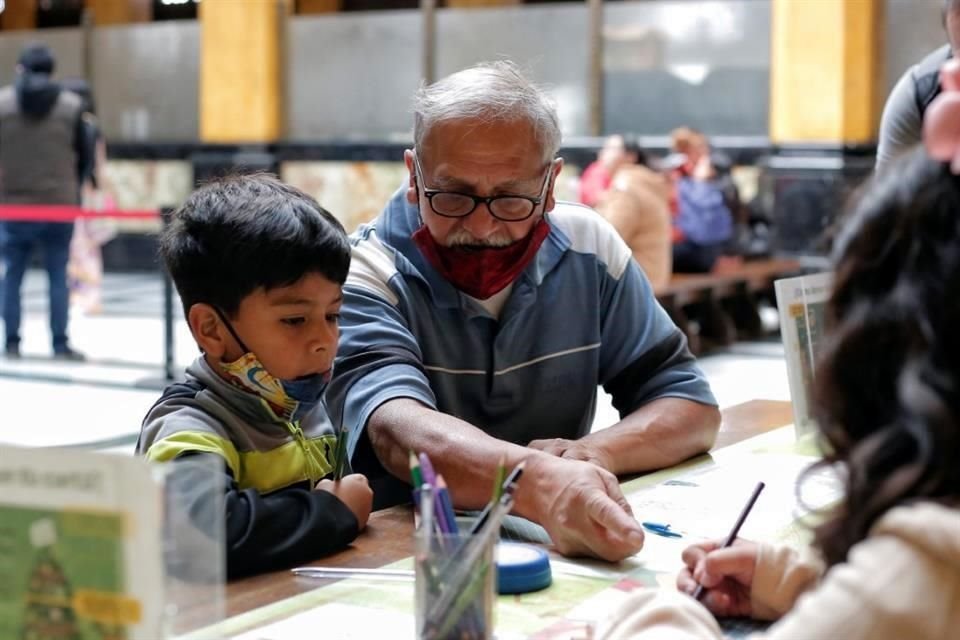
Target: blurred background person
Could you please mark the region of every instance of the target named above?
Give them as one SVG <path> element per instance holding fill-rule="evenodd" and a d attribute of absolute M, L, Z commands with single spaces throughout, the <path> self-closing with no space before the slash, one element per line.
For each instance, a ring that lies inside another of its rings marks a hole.
<path fill-rule="evenodd" d="M 80 180 L 89 170 L 93 156 L 84 126 L 82 100 L 51 79 L 56 61 L 47 45 L 32 43 L 20 50 L 14 85 L 0 89 L 0 170 L 2 174 L 2 190 L 0 200 L 3 204 L 36 205 L 79 205 Z M 84 356 L 70 347 L 67 336 L 68 298 L 66 271 L 70 243 L 74 226 L 72 222 L 6 221 L 5 274 L 3 312 L 6 333 L 5 354 L 11 358 L 20 358 L 21 286 L 34 246 L 42 246 L 49 283 L 49 312 L 54 358 L 82 361 Z"/>
<path fill-rule="evenodd" d="M 115 237 L 117 230 L 115 221 L 104 218 L 81 218 L 76 221 L 70 251 L 67 272 L 71 303 L 87 313 L 95 314 L 102 312 L 102 291 L 103 271 L 102 246 Z M 112 198 L 103 187 L 106 162 L 106 145 L 96 113 L 94 99 L 89 83 L 81 78 L 67 78 L 62 81 L 63 88 L 78 95 L 83 102 L 83 128 L 88 144 L 94 151 L 93 162 L 80 177 L 81 183 L 81 203 L 86 210 L 98 211 L 114 209 Z"/>
<path fill-rule="evenodd" d="M 579 198 L 580 202 L 593 208 L 599 199 L 610 187 L 614 174 L 620 166 L 633 164 L 637 163 L 636 147 L 629 149 L 623 135 L 617 134 L 607 137 L 594 162 L 588 165 L 581 174 L 579 186 Z"/>
<path fill-rule="evenodd" d="M 735 234 L 735 221 L 728 202 L 736 195 L 736 189 L 729 177 L 720 175 L 712 160 L 708 141 L 704 135 L 693 129 L 685 127 L 672 131 L 672 147 L 678 166 L 672 171 L 673 187 L 671 210 L 673 217 L 673 271 L 679 273 L 703 273 L 721 269 L 738 260 L 734 259 L 719 260 L 723 255 L 733 253 L 732 244 Z"/>
<path fill-rule="evenodd" d="M 617 135 L 607 139 L 618 139 L 610 146 L 624 149 L 612 175 L 609 188 L 600 195 L 594 208 L 612 224 L 630 248 L 632 253 L 654 288 L 663 287 L 669 282 L 672 266 L 671 243 L 671 220 L 669 203 L 671 186 L 668 178 L 650 167 L 647 154 L 641 149 L 633 138 Z"/>

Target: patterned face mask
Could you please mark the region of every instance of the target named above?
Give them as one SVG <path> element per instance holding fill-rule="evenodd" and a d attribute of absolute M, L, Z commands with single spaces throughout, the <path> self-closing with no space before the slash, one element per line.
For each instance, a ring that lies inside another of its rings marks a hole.
<path fill-rule="evenodd" d="M 235 340 L 245 353 L 239 358 L 230 362 L 220 362 L 220 366 L 234 385 L 245 391 L 259 396 L 276 418 L 290 422 L 298 421 L 318 404 L 327 385 L 332 376 L 332 370 L 322 374 L 313 374 L 293 379 L 280 379 L 269 373 L 259 360 L 255 353 L 246 347 L 222 312 L 218 308 L 217 313 Z"/>

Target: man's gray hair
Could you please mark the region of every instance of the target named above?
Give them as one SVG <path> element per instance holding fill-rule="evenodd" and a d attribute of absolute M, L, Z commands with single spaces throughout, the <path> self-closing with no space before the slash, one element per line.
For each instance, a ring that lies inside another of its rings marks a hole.
<path fill-rule="evenodd" d="M 435 124 L 451 120 L 474 119 L 486 122 L 510 122 L 526 120 L 532 125 L 545 162 L 552 160 L 559 150 L 561 139 L 559 120 L 555 106 L 545 91 L 525 78 L 517 65 L 508 60 L 482 63 L 455 73 L 430 85 L 421 85 L 413 99 L 415 149 L 420 153 L 423 142 Z"/>

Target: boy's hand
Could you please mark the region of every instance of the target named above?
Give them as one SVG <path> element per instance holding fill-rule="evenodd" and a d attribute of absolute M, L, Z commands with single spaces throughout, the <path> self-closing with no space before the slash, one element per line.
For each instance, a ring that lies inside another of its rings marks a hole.
<path fill-rule="evenodd" d="M 358 530 L 364 530 L 371 511 L 373 494 L 366 477 L 361 474 L 350 474 L 337 481 L 325 479 L 318 482 L 314 490 L 326 491 L 335 495 L 352 511 L 358 522 Z"/>
<path fill-rule="evenodd" d="M 757 559 L 758 547 L 757 543 L 737 538 L 731 547 L 722 548 L 723 540 L 709 541 L 687 547 L 681 554 L 685 567 L 677 577 L 677 587 L 681 591 L 692 595 L 698 585 L 703 585 L 705 592 L 700 601 L 717 616 L 748 617 L 752 615 L 751 590 Z"/>

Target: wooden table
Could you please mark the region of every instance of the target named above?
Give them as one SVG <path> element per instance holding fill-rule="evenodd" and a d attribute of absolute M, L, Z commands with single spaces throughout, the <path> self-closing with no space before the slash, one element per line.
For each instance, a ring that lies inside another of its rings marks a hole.
<path fill-rule="evenodd" d="M 351 567 L 378 567 L 413 555 L 412 512 L 409 506 L 398 506 L 376 512 L 371 515 L 366 529 L 347 550 L 315 561 L 316 565 Z M 287 569 L 232 582 L 227 585 L 227 616 L 233 616 L 322 586 L 329 581 L 297 579 Z M 720 432 L 714 450 L 788 424 L 793 420 L 790 402 L 754 400 L 724 410 Z"/>

